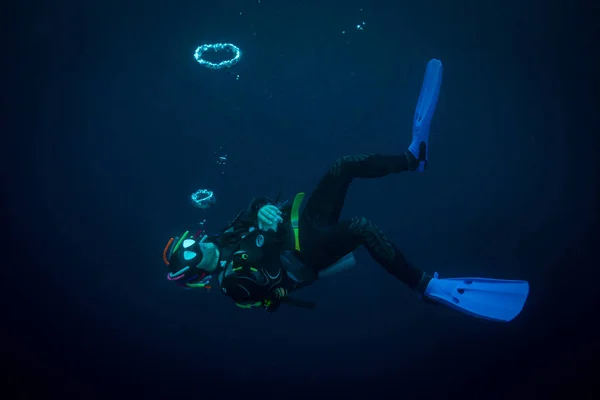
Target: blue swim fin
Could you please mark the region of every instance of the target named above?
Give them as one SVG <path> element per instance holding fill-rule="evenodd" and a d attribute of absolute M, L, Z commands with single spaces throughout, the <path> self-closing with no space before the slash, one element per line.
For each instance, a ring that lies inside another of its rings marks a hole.
<path fill-rule="evenodd" d="M 521 311 L 526 301 L 529 291 L 529 285 L 527 281 L 513 280 L 504 280 L 481 278 L 462 278 L 438 279 L 437 272 L 424 291 L 424 295 L 435 301 L 444 304 L 461 312 L 475 317 L 502 322 L 508 322 L 515 318 Z"/>
<path fill-rule="evenodd" d="M 413 125 L 413 137 L 412 142 L 409 147 L 409 151 L 420 161 L 416 171 L 423 172 L 427 164 L 428 141 L 431 121 L 437 104 L 442 80 L 442 73 L 443 69 L 441 61 L 432 58 L 427 65 L 423 83 L 414 116 Z"/>

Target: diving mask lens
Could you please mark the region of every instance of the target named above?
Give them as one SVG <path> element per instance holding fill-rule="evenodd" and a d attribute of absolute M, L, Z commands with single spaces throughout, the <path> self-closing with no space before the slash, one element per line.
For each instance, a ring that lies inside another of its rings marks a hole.
<path fill-rule="evenodd" d="M 181 256 L 184 264 L 191 267 L 194 266 L 198 266 L 201 262 L 204 256 L 204 252 L 202 251 L 202 247 L 200 243 L 194 239 L 185 239 L 182 244 L 182 252 Z"/>

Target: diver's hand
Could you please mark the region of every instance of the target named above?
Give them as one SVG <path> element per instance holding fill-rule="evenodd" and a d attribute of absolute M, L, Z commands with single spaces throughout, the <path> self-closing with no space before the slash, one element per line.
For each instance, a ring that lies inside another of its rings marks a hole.
<path fill-rule="evenodd" d="M 281 218 L 282 213 L 276 206 L 272 205 L 265 205 L 259 209 L 257 217 L 258 221 L 258 226 L 260 230 L 272 230 L 276 232 L 278 227 L 278 223 L 283 222 L 282 216 Z"/>
<path fill-rule="evenodd" d="M 276 312 L 281 304 L 281 301 L 273 301 L 266 305 L 265 306 L 265 311 L 269 313 L 272 313 Z"/>
<path fill-rule="evenodd" d="M 283 288 L 277 288 L 268 294 L 264 302 L 264 305 L 267 312 L 271 313 L 277 311 L 277 310 L 281 304 L 281 299 L 284 299 L 287 295 L 288 291 Z"/>

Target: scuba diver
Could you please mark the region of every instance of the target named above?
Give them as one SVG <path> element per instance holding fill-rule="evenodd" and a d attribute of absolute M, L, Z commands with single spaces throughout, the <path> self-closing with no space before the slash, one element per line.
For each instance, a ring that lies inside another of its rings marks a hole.
<path fill-rule="evenodd" d="M 219 290 L 243 308 L 263 308 L 272 313 L 282 304 L 314 309 L 314 303 L 297 300 L 290 294 L 324 277 L 353 267 L 356 262 L 352 252 L 361 246 L 365 247 L 373 259 L 389 273 L 422 296 L 427 303 L 443 304 L 469 315 L 495 321 L 510 321 L 520 313 L 528 295 L 530 285 L 525 281 L 519 281 L 477 278 L 440 279 L 437 274 L 431 275 L 411 264 L 393 242 L 389 240 L 373 222 L 363 217 L 339 220 L 348 188 L 355 178 L 377 178 L 405 171 L 424 171 L 426 167 L 430 123 L 436 106 L 441 84 L 442 66 L 440 61 L 433 59 L 428 63 L 413 123 L 413 139 L 407 151 L 398 155 L 361 154 L 339 158 L 320 181 L 302 209 L 305 193 L 298 193 L 293 201 L 281 202 L 263 197 L 256 198 L 216 235 L 210 236 L 192 235 L 186 232 L 180 238 L 171 238 L 163 252 L 163 260 L 168 266 L 167 279 L 187 288 L 210 287 L 211 278 L 217 277 Z"/>

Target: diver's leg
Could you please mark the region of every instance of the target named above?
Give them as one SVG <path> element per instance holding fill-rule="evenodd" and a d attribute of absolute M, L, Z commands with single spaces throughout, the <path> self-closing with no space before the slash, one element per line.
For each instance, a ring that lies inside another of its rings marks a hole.
<path fill-rule="evenodd" d="M 339 158 L 333 166 L 321 180 L 308 201 L 304 213 L 309 219 L 320 224 L 333 224 L 338 221 L 350 183 L 356 178 L 378 178 L 393 173 L 417 169 L 418 161 L 412 152 L 408 151 L 401 155 L 389 156 L 374 154 L 366 154 L 347 156 Z"/>
<path fill-rule="evenodd" d="M 374 260 L 384 267 L 386 271 L 404 283 L 410 288 L 420 290 L 422 286 L 427 284 L 431 278 L 421 270 L 411 265 L 402 253 L 383 233 L 374 223 L 364 217 L 358 217 L 350 220 L 341 221 L 328 229 L 322 235 L 311 238 L 310 250 L 307 256 L 310 263 L 317 266 L 317 271 L 326 268 L 360 246 L 364 246 L 368 251 Z"/>

